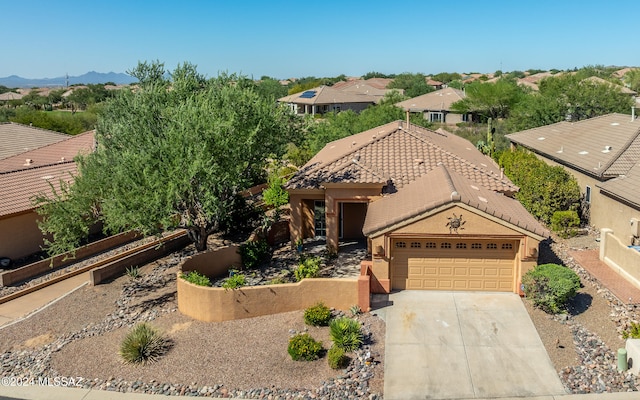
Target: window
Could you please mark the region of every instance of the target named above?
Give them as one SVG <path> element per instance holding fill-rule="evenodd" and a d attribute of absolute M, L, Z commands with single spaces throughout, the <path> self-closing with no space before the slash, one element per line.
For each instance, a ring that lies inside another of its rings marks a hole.
<path fill-rule="evenodd" d="M 441 113 L 437 113 L 433 112 L 429 114 L 429 118 L 430 122 L 442 122 L 443 120 L 443 114 Z"/>
<path fill-rule="evenodd" d="M 495 243 L 488 243 L 486 247 L 486 249 L 497 249 L 497 244 Z"/>
<path fill-rule="evenodd" d="M 472 243 L 471 245 L 471 249 L 482 249 L 482 244 L 480 243 Z"/>
<path fill-rule="evenodd" d="M 396 248 L 406 248 L 406 242 L 400 241 L 402 242 L 396 242 L 395 245 Z"/>
<path fill-rule="evenodd" d="M 590 204 L 591 200 L 591 188 L 590 186 L 586 186 L 585 195 L 585 202 L 588 204 Z"/>
<path fill-rule="evenodd" d="M 462 115 L 462 122 L 470 122 L 469 114 L 465 113 L 463 114 Z"/>
<path fill-rule="evenodd" d="M 428 242 L 426 243 L 425 244 L 425 248 L 431 249 L 435 249 L 437 247 L 435 242 Z"/>
<path fill-rule="evenodd" d="M 456 249 L 465 249 L 467 248 L 467 244 L 465 243 L 456 243 Z"/>
<path fill-rule="evenodd" d="M 411 242 L 410 247 L 413 248 L 421 248 L 421 243 L 419 242 Z"/>
<path fill-rule="evenodd" d="M 513 249 L 513 245 L 510 243 L 503 243 L 501 247 L 503 251 L 504 250 L 511 250 Z"/>
<path fill-rule="evenodd" d="M 445 242 L 441 243 L 440 248 L 443 249 L 451 249 L 452 245 L 450 244 L 452 243 Z"/>

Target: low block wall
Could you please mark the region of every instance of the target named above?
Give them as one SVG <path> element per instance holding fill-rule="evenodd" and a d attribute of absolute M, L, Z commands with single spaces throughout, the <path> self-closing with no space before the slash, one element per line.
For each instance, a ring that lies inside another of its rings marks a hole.
<path fill-rule="evenodd" d="M 182 235 L 168 239 L 161 239 L 162 244 L 160 247 L 156 246 L 151 247 L 141 250 L 115 261 L 93 269 L 90 272 L 90 284 L 97 285 L 107 280 L 123 275 L 126 271 L 126 269 L 132 266 L 146 264 L 163 256 L 183 248 L 191 242 L 186 234 Z"/>
<path fill-rule="evenodd" d="M 184 272 L 197 271 L 211 278 L 220 277 L 228 274 L 228 269 L 239 269 L 242 265 L 242 260 L 239 251 L 239 246 L 232 245 L 203 252 L 190 257 L 184 260 L 180 270 Z"/>
<path fill-rule="evenodd" d="M 66 253 L 29 264 L 14 270 L 6 271 L 0 274 L 0 286 L 8 286 L 25 280 L 35 276 L 50 272 L 93 255 L 127 243 L 140 238 L 139 234 L 132 232 L 126 232 L 109 237 L 89 244 L 81 247 L 76 250 L 75 257 L 72 257 L 71 252 Z"/>
<path fill-rule="evenodd" d="M 601 240 L 600 259 L 603 261 L 635 286 L 640 289 L 640 252 L 629 248 L 620 241 L 613 233 L 610 229 L 602 229 L 601 234 Z"/>
<path fill-rule="evenodd" d="M 358 279 L 350 279 L 320 278 L 305 279 L 297 283 L 246 287 L 230 290 L 219 288 L 198 286 L 178 277 L 177 282 L 178 309 L 184 314 L 195 319 L 208 322 L 218 322 L 273 314 L 304 309 L 322 301 L 326 306 L 347 311 L 352 306 L 358 304 Z"/>
<path fill-rule="evenodd" d="M 210 277 L 219 277 L 227 274 L 229 268 L 242 266 L 237 246 L 230 246 L 195 255 L 185 260 L 178 272 L 177 287 L 178 308 L 181 313 L 195 319 L 210 322 L 216 322 L 261 316 L 304 309 L 322 301 L 326 306 L 347 311 L 354 305 L 359 305 L 362 310 L 369 310 L 369 276 L 364 276 L 357 279 L 318 278 L 306 279 L 296 283 L 246 287 L 226 290 L 222 288 L 197 286 L 179 277 L 184 272 L 197 271 Z"/>

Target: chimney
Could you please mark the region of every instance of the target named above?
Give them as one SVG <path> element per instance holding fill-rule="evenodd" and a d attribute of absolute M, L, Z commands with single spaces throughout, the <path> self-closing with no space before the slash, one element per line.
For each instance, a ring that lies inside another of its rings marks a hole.
<path fill-rule="evenodd" d="M 409 130 L 410 128 L 410 113 L 408 108 L 406 111 L 406 122 L 407 126 L 406 129 Z"/>

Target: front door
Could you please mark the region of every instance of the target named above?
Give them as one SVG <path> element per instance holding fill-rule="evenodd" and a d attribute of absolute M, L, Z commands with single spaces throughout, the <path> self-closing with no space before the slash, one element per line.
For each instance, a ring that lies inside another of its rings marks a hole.
<path fill-rule="evenodd" d="M 319 236 L 326 237 L 326 228 L 325 205 L 325 200 L 314 200 L 314 234 L 316 237 Z"/>

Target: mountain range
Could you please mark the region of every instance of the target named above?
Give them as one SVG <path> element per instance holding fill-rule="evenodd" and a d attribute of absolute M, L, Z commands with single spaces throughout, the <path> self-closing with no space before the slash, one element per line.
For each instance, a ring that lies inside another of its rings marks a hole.
<path fill-rule="evenodd" d="M 125 73 L 116 73 L 112 72 L 106 73 L 101 73 L 92 71 L 79 76 L 65 76 L 54 78 L 30 79 L 20 77 L 16 75 L 12 75 L 4 78 L 0 77 L 0 85 L 12 88 L 45 87 L 63 87 L 68 85 L 81 84 L 103 84 L 108 82 L 112 82 L 116 84 L 128 84 L 137 82 L 137 79 Z"/>

